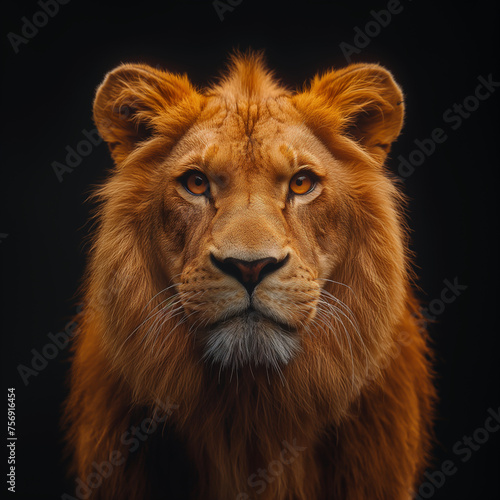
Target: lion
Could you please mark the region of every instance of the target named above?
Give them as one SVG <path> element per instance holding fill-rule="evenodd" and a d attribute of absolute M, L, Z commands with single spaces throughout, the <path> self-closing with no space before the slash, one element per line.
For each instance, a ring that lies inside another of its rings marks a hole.
<path fill-rule="evenodd" d="M 385 165 L 391 146 L 401 132 L 404 115 L 403 94 L 390 72 L 376 64 L 355 64 L 316 75 L 304 88 L 293 91 L 285 87 L 266 66 L 261 53 L 234 54 L 224 75 L 205 89 L 196 89 L 186 77 L 141 64 L 122 64 L 107 75 L 95 94 L 94 121 L 116 164 L 105 182 L 96 190 L 97 223 L 82 288 L 83 307 L 75 340 L 64 422 L 77 498 L 128 499 L 184 498 L 210 500 L 411 499 L 430 455 L 434 401 L 432 354 L 416 294 L 405 212 L 405 200 L 397 181 Z"/>

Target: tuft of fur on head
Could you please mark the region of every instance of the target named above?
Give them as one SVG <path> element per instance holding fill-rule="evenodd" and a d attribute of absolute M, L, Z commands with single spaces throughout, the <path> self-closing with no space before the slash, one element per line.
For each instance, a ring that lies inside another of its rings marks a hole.
<path fill-rule="evenodd" d="M 212 86 L 206 93 L 207 95 L 221 98 L 236 102 L 241 99 L 260 100 L 287 95 L 288 91 L 278 83 L 273 72 L 268 69 L 265 64 L 263 52 L 255 52 L 249 51 L 245 53 L 235 51 L 230 57 L 227 71 L 220 79 L 218 84 Z"/>

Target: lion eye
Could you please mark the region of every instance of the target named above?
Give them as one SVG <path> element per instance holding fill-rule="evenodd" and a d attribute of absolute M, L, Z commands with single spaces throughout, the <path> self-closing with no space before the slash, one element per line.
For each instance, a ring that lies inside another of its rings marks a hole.
<path fill-rule="evenodd" d="M 291 192 L 297 195 L 303 195 L 308 193 L 313 190 L 315 186 L 315 182 L 311 174 L 304 172 L 299 172 L 292 177 L 289 187 Z"/>
<path fill-rule="evenodd" d="M 182 183 L 185 189 L 192 194 L 198 196 L 206 194 L 209 188 L 209 182 L 205 175 L 200 172 L 191 172 L 183 177 Z"/>

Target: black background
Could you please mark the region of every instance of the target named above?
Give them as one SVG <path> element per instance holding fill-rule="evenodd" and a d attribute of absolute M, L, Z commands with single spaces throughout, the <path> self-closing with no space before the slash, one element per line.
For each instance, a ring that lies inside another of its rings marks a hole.
<path fill-rule="evenodd" d="M 356 26 L 362 30 L 372 18 L 371 10 L 387 9 L 387 1 L 359 2 L 259 2 L 244 0 L 220 19 L 211 1 L 116 4 L 71 0 L 15 54 L 6 33 L 21 34 L 24 15 L 29 19 L 42 8 L 35 2 L 18 2 L 1 15 L 4 61 L 2 103 L 4 151 L 2 193 L 4 219 L 0 228 L 1 279 L 5 295 L 2 312 L 4 388 L 15 387 L 17 400 L 16 498 L 57 499 L 71 487 L 63 481 L 65 465 L 61 458 L 60 407 L 66 393 L 67 349 L 62 351 L 25 386 L 18 372 L 18 365 L 30 366 L 34 349 L 40 352 L 50 339 L 46 335 L 62 330 L 76 310 L 76 292 L 85 262 L 85 244 L 90 206 L 85 200 L 94 185 L 103 179 L 112 162 L 104 144 L 95 147 L 71 173 L 65 173 L 60 183 L 51 167 L 54 161 L 65 163 L 67 145 L 74 148 L 85 138 L 82 130 L 92 130 L 92 102 L 95 89 L 107 71 L 122 62 L 144 62 L 187 74 L 199 87 L 216 78 L 232 48 L 265 49 L 269 66 L 293 89 L 319 71 L 348 64 L 339 45 L 343 42 L 353 44 Z M 403 183 L 410 200 L 409 218 L 423 303 L 439 299 L 446 280 L 468 286 L 452 303 L 446 304 L 430 328 L 436 347 L 440 399 L 432 473 L 450 458 L 458 470 L 431 494 L 433 499 L 499 499 L 499 432 L 493 433 L 465 463 L 453 450 L 454 445 L 484 425 L 489 407 L 498 411 L 497 297 L 498 270 L 497 175 L 499 150 L 498 89 L 453 131 L 442 114 L 474 93 L 480 75 L 500 82 L 498 62 L 498 15 L 485 2 L 441 3 L 401 0 L 402 11 L 351 59 L 355 62 L 379 62 L 391 70 L 406 93 L 407 116 L 403 133 L 393 148 L 389 168 L 397 172 L 399 155 L 407 158 L 416 147 L 414 140 L 428 138 L 436 127 L 442 128 L 448 137 Z"/>

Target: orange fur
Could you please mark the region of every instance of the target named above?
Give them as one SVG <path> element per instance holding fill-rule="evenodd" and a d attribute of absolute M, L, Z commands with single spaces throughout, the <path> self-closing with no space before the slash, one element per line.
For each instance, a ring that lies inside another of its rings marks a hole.
<path fill-rule="evenodd" d="M 280 500 L 341 499 L 409 499 L 428 457 L 434 392 L 426 336 L 411 287 L 412 278 L 403 215 L 404 199 L 384 167 L 386 157 L 403 124 L 403 97 L 389 72 L 377 65 L 354 65 L 316 77 L 304 91 L 292 92 L 282 87 L 264 67 L 260 55 L 234 56 L 229 73 L 211 88 L 199 92 L 183 77 L 141 65 L 122 65 L 108 75 L 96 94 L 94 117 L 101 134 L 108 143 L 117 166 L 95 196 L 100 200 L 99 226 L 95 234 L 83 290 L 85 305 L 74 349 L 70 392 L 65 413 L 68 447 L 73 456 L 73 472 L 84 484 L 99 465 L 118 453 L 125 463 L 112 466 L 112 474 L 91 481 L 91 499 L 193 498 L 220 500 L 252 498 Z M 267 321 L 258 316 L 263 346 L 274 354 L 272 321 L 287 325 L 298 348 L 287 363 L 254 363 L 258 353 L 239 353 L 243 360 L 228 367 L 209 357 L 230 355 L 216 343 L 222 337 L 208 327 L 221 323 L 249 300 L 242 285 L 210 263 L 210 252 L 221 260 L 229 256 L 251 261 L 272 255 L 286 264 L 259 282 L 252 299 Z M 210 181 L 211 199 L 189 195 L 179 180 L 191 168 L 202 170 Z M 150 432 L 136 451 L 123 436 L 146 421 L 150 427 L 169 401 L 176 405 L 155 432 Z M 305 166 L 318 177 L 312 193 L 293 197 L 287 190 L 292 174 Z M 174 473 L 182 454 L 188 479 Z"/>

